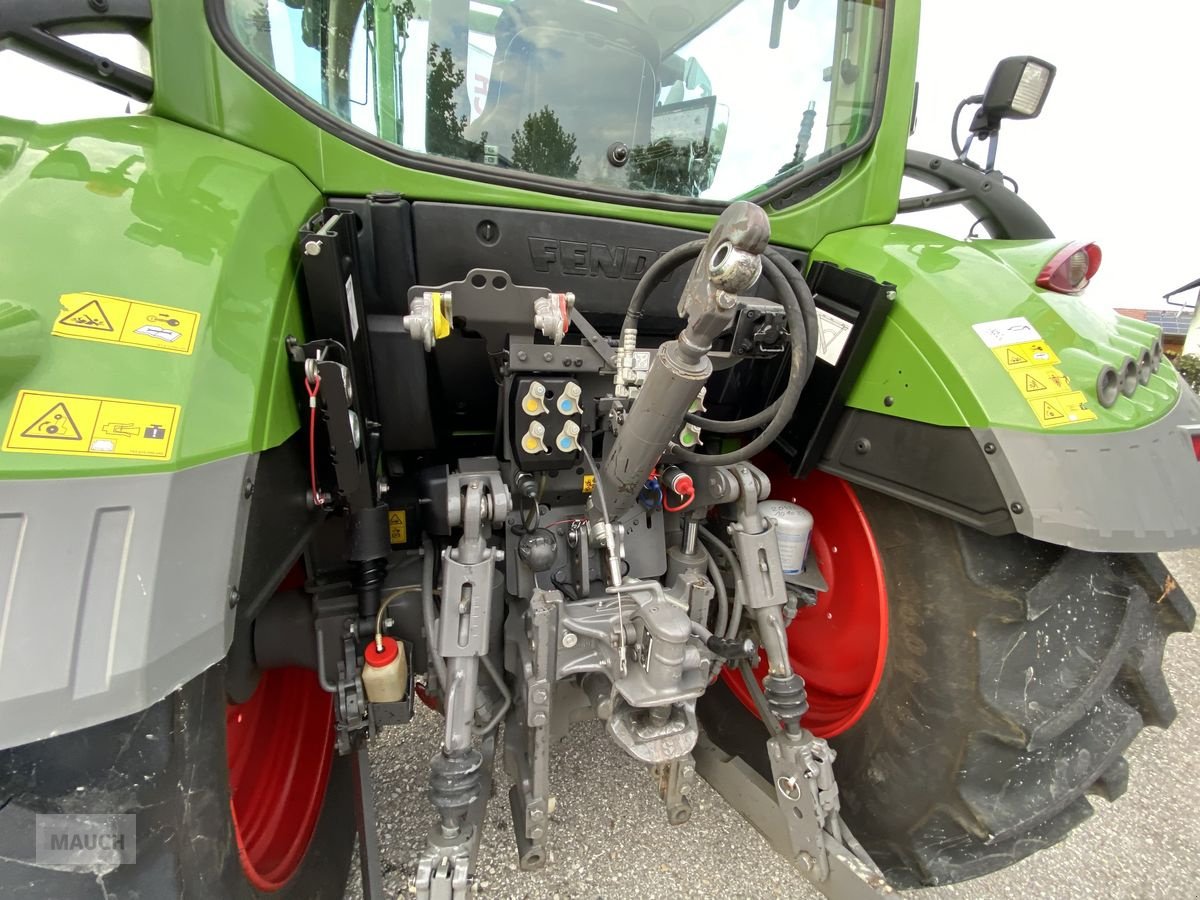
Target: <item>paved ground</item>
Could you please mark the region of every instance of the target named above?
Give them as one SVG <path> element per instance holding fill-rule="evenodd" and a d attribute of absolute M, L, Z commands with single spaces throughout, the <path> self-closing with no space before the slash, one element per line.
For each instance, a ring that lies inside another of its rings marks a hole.
<path fill-rule="evenodd" d="M 696 792 L 692 822 L 670 829 L 648 775 L 606 739 L 598 722 L 577 725 L 553 758 L 552 777 L 557 797 L 550 865 L 540 874 L 518 873 L 507 798 L 508 783 L 501 773 L 489 812 L 481 862 L 481 887 L 486 896 L 510 898 L 816 898 L 821 896 L 790 868 L 703 781 Z M 1128 754 L 1132 776 L 1128 792 L 1113 805 L 1095 799 L 1096 814 L 1065 841 L 997 874 L 960 885 L 908 894 L 916 900 L 1012 898 L 1200 898 L 1200 800 L 1195 774 L 1200 757 L 1200 638 L 1181 634 L 1169 642 L 1166 669 L 1180 715 L 1170 731 L 1145 730 Z M 388 892 L 404 894 L 411 875 L 406 862 L 421 843 L 430 814 L 424 795 L 427 765 L 439 742 L 439 720 L 425 711 L 410 729 L 395 729 L 373 752 Z M 1168 555 L 1166 560 L 1194 600 L 1200 599 L 1200 551 Z M 357 884 L 347 893 L 358 896 Z"/>

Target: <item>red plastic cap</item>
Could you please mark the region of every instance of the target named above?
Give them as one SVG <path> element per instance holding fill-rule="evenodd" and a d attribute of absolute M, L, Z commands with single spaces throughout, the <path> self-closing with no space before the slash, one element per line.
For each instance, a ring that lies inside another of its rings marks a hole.
<path fill-rule="evenodd" d="M 685 497 L 694 493 L 694 484 L 691 476 L 685 472 L 677 471 L 671 475 L 669 483 L 670 489 L 680 496 Z"/>
<path fill-rule="evenodd" d="M 364 657 L 366 664 L 374 668 L 381 668 L 390 664 L 398 657 L 399 649 L 397 641 L 389 636 L 382 637 L 383 650 L 378 650 L 374 639 L 370 642 L 364 653 Z"/>

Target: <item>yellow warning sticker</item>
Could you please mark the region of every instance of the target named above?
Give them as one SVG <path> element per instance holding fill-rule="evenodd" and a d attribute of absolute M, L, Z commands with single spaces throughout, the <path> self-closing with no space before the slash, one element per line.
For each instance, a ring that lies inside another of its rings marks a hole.
<path fill-rule="evenodd" d="M 582 493 L 590 493 L 594 490 L 595 479 L 595 475 L 584 475 L 582 482 Z"/>
<path fill-rule="evenodd" d="M 89 396 L 21 390 L 18 395 L 4 438 L 2 449 L 8 451 L 125 458 L 166 460 L 170 458 L 181 411 L 178 405 Z"/>
<path fill-rule="evenodd" d="M 1050 428 L 1080 422 L 1096 420 L 1098 415 L 1090 408 L 1086 397 L 1081 391 L 1075 391 L 1068 394 L 1045 399 L 1028 399 L 1029 404 L 1042 428 Z"/>
<path fill-rule="evenodd" d="M 390 510 L 388 514 L 389 536 L 391 545 L 400 545 L 407 542 L 407 514 L 405 510 Z"/>
<path fill-rule="evenodd" d="M 1043 341 L 1038 340 L 992 348 L 992 352 L 1007 370 L 1012 370 L 1032 366 L 1051 366 L 1059 364 L 1060 360 L 1051 348 Z"/>
<path fill-rule="evenodd" d="M 133 346 L 183 354 L 192 354 L 201 314 L 188 310 L 86 292 L 64 294 L 60 298 L 60 312 L 50 333 L 57 336 Z"/>
<path fill-rule="evenodd" d="M 1009 370 L 1009 374 L 1020 391 L 1028 399 L 1044 398 L 1072 393 L 1070 378 L 1053 366 L 1043 366 Z"/>

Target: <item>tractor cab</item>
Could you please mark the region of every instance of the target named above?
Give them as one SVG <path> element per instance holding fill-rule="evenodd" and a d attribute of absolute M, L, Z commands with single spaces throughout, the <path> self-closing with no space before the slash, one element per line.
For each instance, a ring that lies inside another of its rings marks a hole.
<path fill-rule="evenodd" d="M 471 166 L 468 177 L 541 182 L 550 177 L 594 189 L 724 201 L 769 191 L 866 146 L 878 125 L 885 18 L 884 3 L 832 0 L 807 2 L 706 0 L 684 6 L 648 0 L 580 0 L 569 4 L 538 0 L 435 0 L 388 2 L 289 0 L 253 3 L 226 0 L 227 18 L 241 44 L 291 90 L 300 91 L 339 120 L 338 127 L 363 131 L 433 168 Z"/>

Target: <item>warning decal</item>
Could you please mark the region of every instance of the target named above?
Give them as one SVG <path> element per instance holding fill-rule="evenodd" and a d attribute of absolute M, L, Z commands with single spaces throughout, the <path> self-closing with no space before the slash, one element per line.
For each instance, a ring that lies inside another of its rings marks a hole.
<path fill-rule="evenodd" d="M 837 364 L 844 350 L 852 329 L 853 323 L 817 307 L 818 334 L 817 357 L 832 365 Z"/>
<path fill-rule="evenodd" d="M 1042 427 L 1047 428 L 1097 419 L 1097 414 L 1088 407 L 1086 396 L 1082 392 L 1076 391 L 1063 395 L 1047 399 L 1029 399 L 1029 404 Z"/>
<path fill-rule="evenodd" d="M 183 354 L 192 354 L 201 314 L 187 310 L 85 292 L 64 294 L 60 298 L 61 311 L 50 332 L 56 336 L 120 344 Z"/>
<path fill-rule="evenodd" d="M 972 328 L 988 347 L 993 349 L 1012 344 L 1041 340 L 1041 335 L 1024 316 L 972 325 Z"/>
<path fill-rule="evenodd" d="M 1099 417 L 1088 405 L 1086 395 L 1072 388 L 1070 378 L 1057 368 L 1061 361 L 1055 352 L 1026 319 L 1020 317 L 973 325 L 973 329 L 1001 364 L 1029 405 L 1039 425 L 1048 428 L 1095 420 Z"/>
<path fill-rule="evenodd" d="M 993 348 L 993 352 L 1002 365 L 1008 370 L 1018 369 L 1030 366 L 1050 366 L 1059 364 L 1060 360 L 1048 344 L 1040 340 Z"/>
<path fill-rule="evenodd" d="M 56 324 L 72 328 L 110 332 L 114 331 L 111 321 L 100 304 L 95 300 L 91 300 L 62 316 Z M 60 302 L 73 295 L 66 295 L 60 299 Z"/>
<path fill-rule="evenodd" d="M 1072 392 L 1069 377 L 1053 366 L 1040 366 L 1008 371 L 1021 393 L 1028 399 L 1045 398 Z"/>
<path fill-rule="evenodd" d="M 20 437 L 31 438 L 40 438 L 54 440 L 81 440 L 82 436 L 78 429 L 67 408 L 63 403 L 59 402 L 50 408 L 22 431 Z"/>
<path fill-rule="evenodd" d="M 390 543 L 394 545 L 401 545 L 406 543 L 408 539 L 407 532 L 407 515 L 405 510 L 390 510 L 388 513 L 389 535 Z"/>
<path fill-rule="evenodd" d="M 181 410 L 177 405 L 108 398 L 21 390 L 18 394 L 5 434 L 2 449 L 6 451 L 163 460 L 170 459 Z"/>

